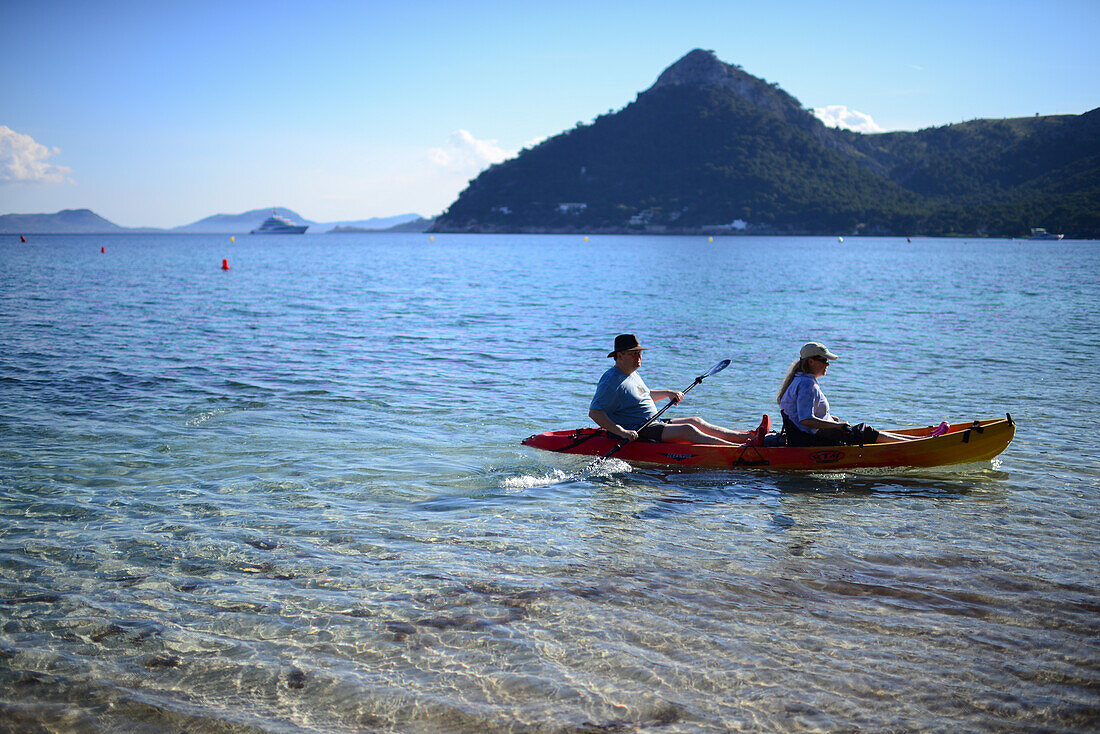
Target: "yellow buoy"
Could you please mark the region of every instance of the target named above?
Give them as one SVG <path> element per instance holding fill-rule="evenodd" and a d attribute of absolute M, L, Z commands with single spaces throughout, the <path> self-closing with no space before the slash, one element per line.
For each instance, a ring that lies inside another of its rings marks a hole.
<path fill-rule="evenodd" d="M 230 240 L 231 242 L 235 242 L 235 236 L 231 236 Z"/>
<path fill-rule="evenodd" d="M 430 236 L 429 240 L 430 242 L 434 242 L 434 236 Z"/>
<path fill-rule="evenodd" d="M 708 242 L 713 242 L 713 237 L 708 237 Z"/>
<path fill-rule="evenodd" d="M 586 235 L 584 238 L 585 243 L 586 242 L 588 242 L 588 238 Z"/>

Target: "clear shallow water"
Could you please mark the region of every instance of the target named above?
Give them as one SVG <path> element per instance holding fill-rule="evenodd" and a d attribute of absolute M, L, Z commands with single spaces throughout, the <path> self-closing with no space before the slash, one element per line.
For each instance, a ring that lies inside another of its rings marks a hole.
<path fill-rule="evenodd" d="M 1100 350 L 1100 250 L 1095 243 L 821 238 L 466 237 L 309 235 L 290 238 L 163 236 L 3 238 L 0 257 L 0 730 L 362 731 L 1093 730 L 1099 715 L 1100 627 L 1096 357 Z M 823 383 L 837 414 L 884 426 L 1013 414 L 1018 437 L 996 463 L 938 470 L 813 475 L 640 469 L 615 461 L 577 477 L 587 459 L 543 454 L 518 446 L 532 432 L 586 425 L 587 402 L 618 332 L 634 330 L 649 347 L 641 372 L 651 387 L 682 388 L 721 358 L 735 361 L 670 412 L 748 428 L 775 409 L 773 392 L 800 344 L 816 337 L 843 357 Z"/>

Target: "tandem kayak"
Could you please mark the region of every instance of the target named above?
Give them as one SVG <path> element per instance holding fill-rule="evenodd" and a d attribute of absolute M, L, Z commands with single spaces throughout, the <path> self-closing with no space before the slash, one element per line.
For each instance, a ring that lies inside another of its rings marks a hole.
<path fill-rule="evenodd" d="M 827 447 L 751 446 L 720 446 L 636 441 L 626 444 L 614 457 L 629 462 L 708 468 L 762 468 L 780 470 L 839 470 L 863 468 L 931 467 L 991 460 L 1004 451 L 1014 437 L 1016 424 L 1008 414 L 1003 418 L 955 423 L 943 435 L 931 436 L 934 426 L 888 430 L 892 433 L 913 436 L 918 440 L 893 443 Z M 554 452 L 594 456 L 604 456 L 619 444 L 620 440 L 599 429 L 582 428 L 537 434 L 522 440 L 523 445 Z"/>

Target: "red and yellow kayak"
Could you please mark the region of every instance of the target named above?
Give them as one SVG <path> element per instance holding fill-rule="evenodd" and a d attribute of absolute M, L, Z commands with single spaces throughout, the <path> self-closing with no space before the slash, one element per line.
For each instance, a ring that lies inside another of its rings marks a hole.
<path fill-rule="evenodd" d="M 641 442 L 628 443 L 614 457 L 629 462 L 711 468 L 762 468 L 780 470 L 837 470 L 886 467 L 930 467 L 969 463 L 992 459 L 1004 451 L 1014 437 L 1015 425 L 1010 415 L 1003 418 L 956 423 L 943 435 L 931 436 L 934 426 L 889 430 L 893 433 L 914 436 L 919 440 L 893 443 L 829 447 L 710 446 L 706 445 Z M 603 457 L 619 444 L 619 440 L 598 429 L 581 428 L 536 434 L 523 440 L 523 445 L 555 452 Z"/>

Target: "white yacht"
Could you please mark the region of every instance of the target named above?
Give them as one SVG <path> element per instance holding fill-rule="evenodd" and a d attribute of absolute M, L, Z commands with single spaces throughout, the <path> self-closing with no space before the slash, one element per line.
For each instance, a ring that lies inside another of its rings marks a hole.
<path fill-rule="evenodd" d="M 1032 228 L 1029 239 L 1042 240 L 1060 240 L 1065 236 L 1062 234 L 1057 234 L 1049 233 L 1043 228 Z"/>
<path fill-rule="evenodd" d="M 264 221 L 262 225 L 251 231 L 251 234 L 301 234 L 305 232 L 309 225 L 298 225 L 294 224 L 284 217 L 280 216 L 273 209 L 271 217 Z"/>

